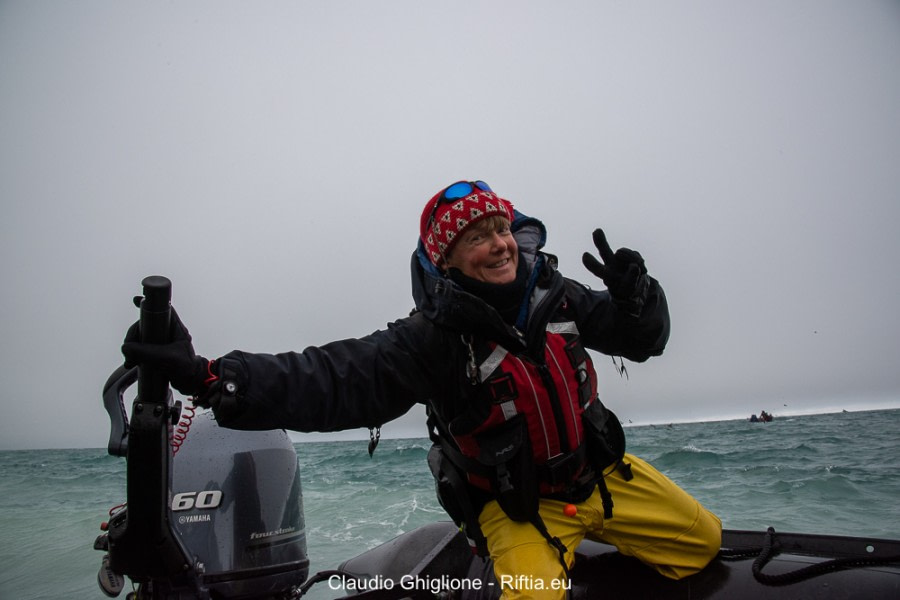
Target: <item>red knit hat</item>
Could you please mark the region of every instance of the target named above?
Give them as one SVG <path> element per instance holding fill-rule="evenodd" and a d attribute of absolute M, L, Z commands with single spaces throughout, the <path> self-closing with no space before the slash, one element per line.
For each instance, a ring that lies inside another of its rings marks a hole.
<path fill-rule="evenodd" d="M 476 182 L 472 187 L 472 193 L 456 199 L 449 199 L 444 196 L 446 191 L 457 184 L 445 188 L 436 194 L 425 206 L 420 221 L 420 238 L 432 263 L 440 267 L 456 242 L 467 227 L 490 216 L 501 216 L 512 222 L 514 213 L 512 204 L 494 193 L 482 182 Z"/>

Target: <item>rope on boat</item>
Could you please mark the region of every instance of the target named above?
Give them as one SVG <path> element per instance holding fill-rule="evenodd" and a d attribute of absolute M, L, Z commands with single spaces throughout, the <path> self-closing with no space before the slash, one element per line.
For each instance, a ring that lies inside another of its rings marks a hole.
<path fill-rule="evenodd" d="M 838 558 L 811 565 L 786 573 L 775 575 L 763 573 L 763 569 L 770 560 L 779 554 L 781 550 L 777 541 L 775 529 L 769 526 L 766 533 L 765 541 L 763 547 L 743 549 L 721 549 L 718 557 L 723 560 L 738 560 L 755 558 L 752 567 L 753 576 L 759 583 L 772 586 L 788 585 L 832 572 L 849 569 L 900 563 L 900 555 L 877 557 L 858 557 Z"/>

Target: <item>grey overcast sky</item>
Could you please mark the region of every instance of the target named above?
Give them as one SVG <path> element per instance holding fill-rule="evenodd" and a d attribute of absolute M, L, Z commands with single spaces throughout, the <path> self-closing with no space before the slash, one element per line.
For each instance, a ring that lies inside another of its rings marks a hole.
<path fill-rule="evenodd" d="M 630 380 L 617 377 L 609 358 L 595 355 L 603 398 L 626 422 L 649 423 L 748 416 L 762 409 L 779 414 L 900 406 L 900 235 L 900 1 L 858 0 L 477 2 L 471 1 L 151 2 L 1 0 L 0 5 L 0 277 L 0 448 L 105 447 L 109 428 L 99 390 L 121 359 L 118 346 L 138 311 L 130 304 L 144 276 L 161 273 L 174 281 L 174 304 L 193 334 L 198 353 L 213 357 L 232 350 L 279 352 L 367 334 L 406 314 L 412 306 L 408 265 L 423 204 L 436 190 L 459 179 L 483 179 L 524 213 L 544 219 L 563 273 L 601 288 L 579 261 L 594 228 L 602 225 L 613 245 L 637 248 L 668 293 L 674 327 L 664 356 L 629 368 Z M 391 437 L 424 436 L 423 411 L 416 410 L 384 428 Z"/>

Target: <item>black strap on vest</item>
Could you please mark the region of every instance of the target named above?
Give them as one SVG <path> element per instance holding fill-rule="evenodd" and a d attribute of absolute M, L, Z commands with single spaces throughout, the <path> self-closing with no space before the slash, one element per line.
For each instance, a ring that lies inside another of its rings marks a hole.
<path fill-rule="evenodd" d="M 452 447 L 452 441 L 440 438 L 439 418 L 429 408 L 427 420 L 429 436 L 434 445 L 432 451 L 436 451 L 450 463 L 449 468 L 441 468 L 441 472 L 452 492 L 456 514 L 445 505 L 446 499 L 441 498 L 441 486 L 434 472 L 439 500 L 456 523 L 475 547 L 478 556 L 487 557 L 488 553 L 486 539 L 481 530 L 478 518 L 483 505 L 476 502 L 473 498 L 469 483 L 463 475 L 465 470 L 458 466 L 450 453 L 454 453 L 460 457 L 465 458 L 459 451 Z M 429 466 L 431 467 L 431 457 L 429 453 Z"/>
<path fill-rule="evenodd" d="M 570 579 L 570 573 L 565 559 L 566 547 L 558 537 L 552 536 L 547 529 L 545 524 L 539 513 L 536 512 L 531 523 L 547 541 L 549 545 L 558 551 L 559 555 L 559 560 L 567 579 Z"/>
<path fill-rule="evenodd" d="M 604 519 L 611 519 L 613 516 L 613 508 L 614 504 L 611 493 L 610 493 L 603 477 L 600 478 L 597 485 L 599 490 L 602 502 L 604 517 Z"/>
<path fill-rule="evenodd" d="M 601 497 L 604 514 L 604 519 L 611 519 L 613 516 L 613 510 L 614 502 L 605 481 L 605 475 L 602 475 L 598 480 L 597 484 Z M 632 472 L 631 465 L 623 460 L 620 459 L 613 470 L 617 470 L 622 474 L 623 478 L 626 482 L 632 480 L 634 476 Z"/>
<path fill-rule="evenodd" d="M 451 468 L 444 471 L 444 475 L 454 492 L 458 494 L 457 499 L 460 500 L 459 505 L 462 512 L 464 531 L 466 535 L 475 545 L 476 553 L 480 556 L 487 556 L 488 554 L 486 539 L 481 530 L 479 522 L 479 510 L 475 508 L 469 497 L 467 488 L 468 482 L 463 479 L 456 470 Z M 441 446 L 442 451 L 447 446 Z"/>

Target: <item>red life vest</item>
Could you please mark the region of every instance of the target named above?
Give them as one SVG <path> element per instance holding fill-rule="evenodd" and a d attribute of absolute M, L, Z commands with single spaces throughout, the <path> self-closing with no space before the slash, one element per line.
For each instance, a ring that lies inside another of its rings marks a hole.
<path fill-rule="evenodd" d="M 470 347 L 470 354 L 473 358 L 472 383 L 478 385 L 481 404 L 488 407 L 484 420 L 463 432 L 455 432 L 451 424 L 450 431 L 460 451 L 468 458 L 477 460 L 483 451 L 480 441 L 494 429 L 520 415 L 524 416 L 534 465 L 537 470 L 541 495 L 561 492 L 582 475 L 586 469 L 585 434 L 582 413 L 597 397 L 597 378 L 591 359 L 581 342 L 576 324 L 572 320 L 547 323 L 543 358 L 540 362 L 528 356 L 513 354 L 500 345 L 489 343 L 479 351 Z M 468 480 L 476 487 L 490 492 L 491 482 L 479 474 L 467 472 Z"/>

